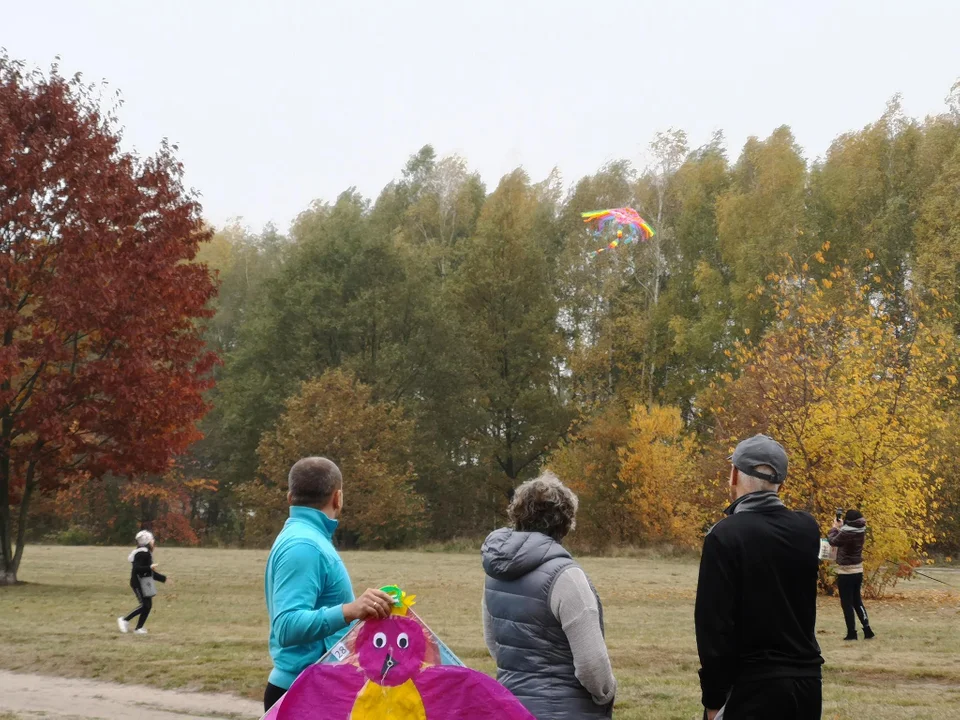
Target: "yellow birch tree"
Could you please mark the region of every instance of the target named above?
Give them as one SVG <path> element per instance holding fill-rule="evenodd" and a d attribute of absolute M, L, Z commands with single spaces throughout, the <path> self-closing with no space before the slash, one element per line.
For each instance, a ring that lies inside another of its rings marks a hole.
<path fill-rule="evenodd" d="M 897 323 L 886 313 L 885 294 L 892 290 L 877 275 L 870 284 L 859 285 L 849 268 L 837 267 L 819 282 L 804 275 L 805 265 L 789 276 L 769 278 L 777 289 L 771 305 L 775 314 L 771 327 L 758 344 L 738 344 L 733 353 L 735 373 L 723 376 L 708 399 L 716 421 L 719 450 L 727 453 L 739 439 L 760 431 L 779 439 L 787 449 L 792 467 L 782 493 L 790 507 L 812 512 L 826 534 L 837 508 L 858 508 L 867 516 L 869 531 L 865 552 L 865 582 L 870 593 L 880 594 L 919 561 L 924 545 L 933 541 L 940 459 L 931 440 L 942 430 L 946 420 L 941 391 L 956 383 L 950 335 L 911 316 Z M 815 261 L 827 262 L 819 251 Z"/>
<path fill-rule="evenodd" d="M 630 508 L 646 539 L 671 542 L 690 547 L 695 546 L 701 537 L 704 514 L 697 501 L 701 494 L 696 460 L 697 448 L 694 440 L 687 433 L 678 408 L 636 405 L 630 419 L 631 440 L 620 452 L 621 464 L 619 480 L 628 489 Z"/>

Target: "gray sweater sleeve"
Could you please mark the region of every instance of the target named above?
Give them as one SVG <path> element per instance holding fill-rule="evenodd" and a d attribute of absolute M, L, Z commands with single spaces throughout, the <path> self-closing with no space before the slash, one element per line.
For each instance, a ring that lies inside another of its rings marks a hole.
<path fill-rule="evenodd" d="M 590 693 L 597 704 L 605 705 L 614 699 L 617 686 L 600 626 L 599 609 L 595 595 L 583 570 L 577 567 L 571 567 L 560 574 L 553 587 L 550 599 L 551 611 L 561 624 L 572 649 L 576 677 Z"/>

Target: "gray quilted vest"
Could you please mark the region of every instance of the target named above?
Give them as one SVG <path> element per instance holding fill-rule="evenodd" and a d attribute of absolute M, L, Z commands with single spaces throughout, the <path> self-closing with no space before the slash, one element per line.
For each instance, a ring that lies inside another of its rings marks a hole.
<path fill-rule="evenodd" d="M 575 676 L 573 657 L 566 635 L 550 608 L 550 594 L 555 581 L 562 571 L 576 564 L 570 555 L 559 543 L 541 533 L 522 533 L 505 528 L 496 531 L 487 538 L 482 548 L 483 567 L 487 575 L 485 583 L 485 604 L 492 618 L 494 635 L 499 649 L 497 659 L 498 681 L 515 695 L 537 720 L 567 720 L 611 717 L 612 707 L 597 705 Z M 601 630 L 603 626 L 602 609 L 600 605 Z"/>

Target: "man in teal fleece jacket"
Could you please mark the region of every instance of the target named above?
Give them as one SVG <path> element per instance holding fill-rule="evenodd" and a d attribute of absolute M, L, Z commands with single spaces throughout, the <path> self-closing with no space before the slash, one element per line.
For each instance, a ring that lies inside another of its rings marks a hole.
<path fill-rule="evenodd" d="M 319 456 L 299 460 L 290 470 L 288 497 L 290 516 L 273 545 L 265 570 L 265 593 L 270 622 L 269 648 L 273 663 L 264 697 L 265 713 L 277 702 L 305 668 L 317 661 L 345 635 L 351 623 L 369 618 L 384 618 L 390 615 L 393 599 L 382 591 L 370 589 L 355 599 L 349 575 L 332 542 L 343 505 L 343 481 L 339 468 L 330 460 Z"/>

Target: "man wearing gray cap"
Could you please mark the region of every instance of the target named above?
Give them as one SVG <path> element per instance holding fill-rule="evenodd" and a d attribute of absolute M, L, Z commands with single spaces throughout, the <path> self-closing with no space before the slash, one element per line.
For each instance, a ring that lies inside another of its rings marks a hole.
<path fill-rule="evenodd" d="M 732 504 L 724 511 L 726 516 L 709 531 L 704 542 L 696 600 L 695 618 L 703 705 L 707 720 L 741 720 L 760 718 L 783 720 L 813 720 L 821 718 L 822 703 L 821 656 L 815 633 L 817 585 L 820 538 L 818 523 L 809 513 L 789 511 L 777 495 L 787 475 L 788 461 L 784 448 L 769 436 L 757 435 L 740 443 L 731 457 L 730 483 Z"/>

